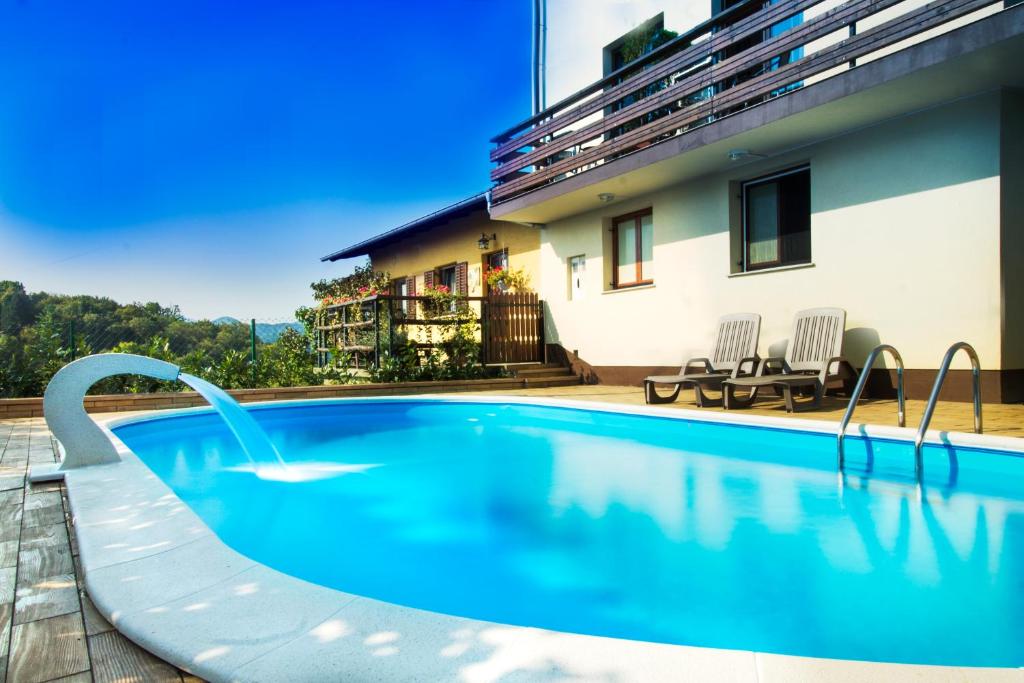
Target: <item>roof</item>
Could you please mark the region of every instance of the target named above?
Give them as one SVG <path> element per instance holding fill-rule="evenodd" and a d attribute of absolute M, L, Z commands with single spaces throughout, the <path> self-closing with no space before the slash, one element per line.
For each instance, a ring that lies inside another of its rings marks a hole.
<path fill-rule="evenodd" d="M 369 254 L 370 251 L 400 240 L 429 230 L 457 218 L 463 217 L 481 210 L 487 210 L 487 192 L 483 192 L 426 215 L 341 250 L 322 257 L 321 261 L 335 261 Z"/>

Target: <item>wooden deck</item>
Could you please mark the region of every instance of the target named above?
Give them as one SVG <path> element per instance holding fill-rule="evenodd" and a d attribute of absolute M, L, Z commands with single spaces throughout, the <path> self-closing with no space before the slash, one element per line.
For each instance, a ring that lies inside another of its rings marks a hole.
<path fill-rule="evenodd" d="M 50 434 L 41 418 L 0 420 L 0 682 L 35 683 L 58 680 L 64 683 L 151 683 L 200 681 L 149 654 L 121 635 L 97 613 L 85 592 L 62 484 L 28 485 L 25 477 L 29 465 L 55 461 Z"/>
<path fill-rule="evenodd" d="M 66 498 L 61 484 L 28 485 L 24 479 L 29 465 L 55 460 L 51 437 L 42 418 L 0 419 L 0 681 L 39 683 L 58 680 L 69 682 L 176 682 L 200 680 L 156 658 L 121 635 L 97 613 L 84 590 Z M 578 385 L 534 389 L 472 392 L 481 395 L 513 395 L 558 398 L 635 405 L 644 404 L 642 389 L 634 387 Z M 985 433 L 1024 437 L 1024 405 L 985 405 Z M 941 430 L 971 431 L 972 425 L 971 406 L 964 403 L 941 403 L 932 425 Z M 856 420 L 880 424 L 896 424 L 894 401 L 871 401 L 859 407 Z M 801 417 L 839 421 L 846 406 L 845 399 L 826 398 L 823 410 L 796 414 Z M 746 412 L 787 418 L 781 400 L 765 400 Z M 914 426 L 920 418 L 924 402 L 916 401 L 908 403 L 908 424 Z M 689 394 L 667 407 L 695 408 Z"/>

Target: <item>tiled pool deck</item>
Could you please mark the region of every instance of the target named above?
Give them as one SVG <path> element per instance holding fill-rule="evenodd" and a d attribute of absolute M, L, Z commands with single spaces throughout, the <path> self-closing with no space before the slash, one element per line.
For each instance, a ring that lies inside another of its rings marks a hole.
<path fill-rule="evenodd" d="M 24 477 L 30 465 L 54 461 L 52 439 L 42 418 L 0 420 L 0 682 L 91 681 L 196 681 L 200 680 L 154 657 L 118 633 L 96 612 L 84 590 L 66 499 L 61 484 L 29 485 Z M 557 398 L 636 405 L 644 403 L 641 391 L 635 387 L 580 386 L 478 393 Z M 1007 436 L 1024 436 L 1024 405 L 986 405 L 985 410 L 985 433 Z M 945 403 L 937 411 L 932 428 L 969 432 L 973 421 L 969 404 Z M 841 673 L 834 668 L 815 670 L 814 660 L 775 658 L 787 671 L 774 672 L 789 680 L 817 680 Z M 867 402 L 859 408 L 855 420 L 880 424 L 895 424 L 895 403 L 891 401 Z M 821 411 L 798 414 L 802 417 L 839 421 L 846 402 L 828 398 Z M 880 673 L 869 664 L 853 664 L 841 674 L 857 681 Z M 748 413 L 787 416 L 780 401 L 764 401 Z M 908 425 L 916 425 L 923 409 L 923 402 L 908 403 Z M 1005 680 L 1024 681 L 1024 672 L 1005 670 Z M 671 406 L 694 408 L 688 396 Z M 950 680 L 967 680 L 949 670 Z"/>

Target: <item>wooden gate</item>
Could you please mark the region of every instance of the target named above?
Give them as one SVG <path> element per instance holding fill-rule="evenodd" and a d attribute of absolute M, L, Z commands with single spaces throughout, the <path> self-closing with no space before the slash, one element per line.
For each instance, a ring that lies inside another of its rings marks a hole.
<path fill-rule="evenodd" d="M 483 301 L 482 330 L 484 364 L 544 362 L 544 332 L 543 305 L 536 293 L 492 293 Z"/>

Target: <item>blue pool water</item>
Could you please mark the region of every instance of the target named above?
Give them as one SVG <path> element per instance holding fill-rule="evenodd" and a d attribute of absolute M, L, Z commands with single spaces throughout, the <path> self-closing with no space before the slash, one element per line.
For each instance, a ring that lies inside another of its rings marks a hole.
<path fill-rule="evenodd" d="M 847 476 L 837 477 L 833 435 L 541 406 L 463 402 L 408 401 L 285 406 L 251 411 L 294 472 L 330 472 L 305 482 L 258 476 L 218 415 L 201 413 L 119 426 L 115 433 L 231 547 L 271 567 L 318 584 L 395 603 L 473 618 L 629 639 L 812 656 L 900 662 L 998 666 L 1024 666 L 1024 459 L 1010 453 L 935 446 L 926 449 L 924 486 L 915 485 L 912 450 L 906 443 L 848 438 Z"/>

